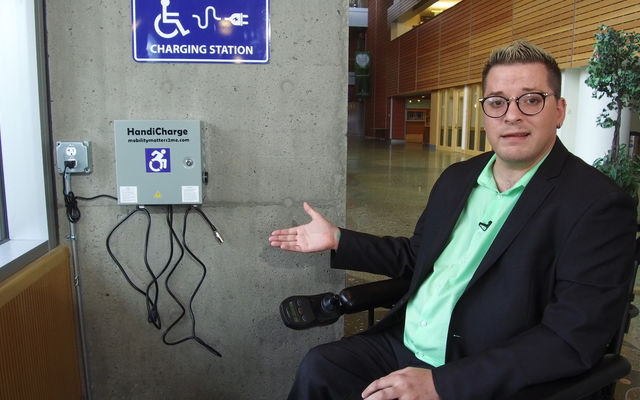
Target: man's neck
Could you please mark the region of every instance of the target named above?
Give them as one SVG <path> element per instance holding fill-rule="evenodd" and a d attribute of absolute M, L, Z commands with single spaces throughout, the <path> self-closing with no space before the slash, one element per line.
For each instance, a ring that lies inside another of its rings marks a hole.
<path fill-rule="evenodd" d="M 540 163 L 551 151 L 553 147 L 554 141 L 547 151 L 543 152 L 538 158 L 533 161 L 525 162 L 507 161 L 497 156 L 492 167 L 492 172 L 498 191 L 501 193 L 510 189 L 530 170 Z"/>
<path fill-rule="evenodd" d="M 500 168 L 497 159 L 493 167 L 492 171 L 493 175 L 498 191 L 501 193 L 508 190 L 513 187 L 532 166 L 525 169 L 520 169 Z"/>
<path fill-rule="evenodd" d="M 509 163 L 497 157 L 492 168 L 492 172 L 498 191 L 501 193 L 510 189 L 529 171 L 537 165 L 544 157 L 548 153 L 531 163 Z"/>

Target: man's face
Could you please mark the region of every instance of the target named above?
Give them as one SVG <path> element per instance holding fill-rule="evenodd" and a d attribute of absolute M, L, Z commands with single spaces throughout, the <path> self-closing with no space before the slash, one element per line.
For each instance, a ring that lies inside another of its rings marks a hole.
<path fill-rule="evenodd" d="M 514 99 L 512 99 L 505 115 L 497 118 L 488 117 L 483 113 L 484 124 L 488 140 L 497 156 L 496 167 L 514 169 L 527 170 L 536 164 L 553 147 L 556 137 L 556 129 L 562 124 L 565 115 L 566 105 L 564 99 L 559 99 L 555 97 L 548 83 L 548 73 L 546 67 L 541 63 L 498 65 L 491 68 L 485 79 L 485 90 L 484 97 L 495 96 L 502 96 L 506 98 L 517 98 L 525 93 L 534 92 L 548 92 L 543 110 L 535 115 L 525 115 L 519 109 Z"/>

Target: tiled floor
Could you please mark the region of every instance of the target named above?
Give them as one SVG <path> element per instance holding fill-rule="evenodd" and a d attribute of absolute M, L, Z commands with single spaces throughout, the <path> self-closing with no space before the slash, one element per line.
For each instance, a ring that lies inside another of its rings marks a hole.
<path fill-rule="evenodd" d="M 428 194 L 436 179 L 446 166 L 469 157 L 458 153 L 431 150 L 419 144 L 392 143 L 354 138 L 349 140 L 347 174 L 347 228 L 380 235 L 405 236 L 411 235 L 416 222 L 426 204 Z M 640 400 L 640 317 L 632 321 L 629 332 L 626 336 L 622 351 L 632 364 L 632 372 L 617 385 L 616 400 Z M 357 315 L 345 316 L 345 334 L 349 335 L 364 329 L 367 324 L 366 312 Z M 347 286 L 377 279 L 375 275 L 363 273 L 351 272 L 347 274 Z M 382 317 L 384 310 L 376 311 L 376 318 Z"/>

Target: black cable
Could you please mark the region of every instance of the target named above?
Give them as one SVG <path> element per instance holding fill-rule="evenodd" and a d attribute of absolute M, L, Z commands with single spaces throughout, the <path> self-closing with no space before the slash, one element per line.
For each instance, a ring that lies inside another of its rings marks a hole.
<path fill-rule="evenodd" d="M 169 228 L 169 235 L 170 253 L 167 262 L 157 275 L 153 271 L 148 261 L 149 239 L 151 227 L 151 215 L 147 209 L 138 206 L 113 227 L 106 239 L 106 250 L 131 287 L 145 297 L 148 322 L 153 324 L 157 329 L 161 329 L 161 320 L 158 308 L 158 301 L 159 291 L 158 280 L 168 268 L 173 258 L 175 239 L 180 249 L 180 255 L 174 264 L 165 281 L 165 285 L 168 292 L 181 309 L 181 313 L 178 317 L 163 333 L 163 342 L 168 345 L 175 345 L 190 340 L 194 340 L 214 355 L 223 357 L 218 351 L 197 336 L 195 315 L 193 311 L 193 301 L 206 276 L 206 265 L 187 247 L 186 240 L 187 221 L 189 213 L 193 210 L 200 214 L 209 226 L 218 242 L 223 243 L 222 237 L 215 226 L 206 215 L 198 208 L 192 206 L 185 211 L 182 238 L 182 244 L 173 227 L 173 207 L 169 205 L 167 211 L 167 224 Z M 111 249 L 110 241 L 112 236 L 121 225 L 137 212 L 144 212 L 147 218 L 147 227 L 145 232 L 144 255 L 145 267 L 152 278 L 144 291 L 133 282 Z M 179 323 L 186 313 L 186 309 L 169 287 L 169 281 L 183 258 L 185 249 L 202 268 L 202 275 L 189 300 L 188 308 L 191 319 L 191 335 L 173 342 L 167 341 L 167 336 L 173 327 Z M 73 223 L 78 222 L 81 216 L 77 200 L 89 201 L 102 198 L 118 199 L 114 196 L 102 194 L 91 197 L 76 196 L 72 191 L 67 192 L 67 165 L 65 165 L 62 177 L 63 190 L 67 219 Z M 152 287 L 155 291 L 152 298 L 151 293 Z"/>
<path fill-rule="evenodd" d="M 201 209 L 195 206 L 192 206 L 187 212 L 190 210 L 194 210 L 201 215 L 201 216 L 207 223 L 211 229 L 216 239 L 221 245 L 224 241 L 222 237 L 215 226 Z M 186 216 L 185 218 L 185 225 L 186 223 Z"/>
<path fill-rule="evenodd" d="M 218 351 L 198 337 L 196 333 L 196 319 L 193 310 L 193 302 L 197 293 L 205 279 L 206 275 L 206 267 L 202 261 L 190 250 L 186 242 L 186 236 L 188 216 L 191 210 L 196 210 L 210 226 L 216 236 L 216 239 L 221 242 L 221 237 L 213 224 L 202 211 L 195 207 L 190 207 L 185 211 L 182 238 L 182 245 L 180 245 L 177 235 L 173 229 L 172 222 L 172 214 L 171 220 L 167 219 L 169 227 L 173 235 L 178 242 L 181 248 L 181 255 L 167 276 L 165 283 L 168 292 L 181 309 L 181 313 L 177 319 L 169 326 L 163 335 L 163 340 L 166 345 L 175 345 L 189 340 L 193 340 L 218 357 L 223 357 Z M 189 300 L 188 309 L 191 320 L 191 335 L 175 341 L 169 342 L 166 338 L 170 330 L 184 317 L 186 310 L 175 294 L 171 290 L 169 286 L 169 282 L 173 274 L 176 270 L 184 254 L 185 249 L 202 268 L 202 275 Z"/>
<path fill-rule="evenodd" d="M 80 219 L 81 215 L 80 211 L 77 205 L 76 197 L 72 191 L 67 192 L 67 187 L 66 183 L 67 175 L 67 168 L 66 164 L 62 175 L 63 193 L 64 200 L 65 204 L 66 212 L 67 219 L 72 223 L 76 223 Z"/>
<path fill-rule="evenodd" d="M 118 260 L 113 253 L 110 246 L 110 241 L 111 237 L 118 228 L 126 221 L 132 216 L 143 209 L 137 207 L 130 212 L 126 217 L 115 225 L 112 229 L 108 235 L 106 239 L 106 248 L 108 253 L 116 265 L 120 270 L 123 274 L 128 283 L 137 291 L 142 294 L 146 293 L 133 283 Z"/>
<path fill-rule="evenodd" d="M 157 305 L 159 292 L 158 279 L 162 276 L 169 266 L 173 257 L 173 238 L 171 232 L 169 232 L 169 238 L 170 252 L 166 263 L 157 276 L 153 272 L 148 262 L 148 237 L 149 231 L 147 231 L 147 240 L 145 243 L 145 264 L 149 273 L 152 276 L 152 280 L 147 287 L 146 294 L 146 301 L 148 313 L 148 321 L 153 323 L 159 329 L 161 329 L 161 325 L 159 313 Z M 155 289 L 155 294 L 153 302 L 150 298 L 150 291 L 153 286 Z M 167 214 L 172 210 L 172 206 L 168 205 Z"/>
<path fill-rule="evenodd" d="M 152 279 L 147 288 L 144 294 L 145 296 L 147 310 L 148 322 L 153 324 L 157 329 L 161 329 L 161 323 L 159 314 L 157 308 L 158 291 L 157 278 L 153 272 L 149 264 L 148 259 L 149 240 L 151 227 L 151 217 L 149 211 L 145 209 L 148 220 L 147 228 L 145 233 L 144 252 L 144 264 Z M 155 296 L 152 301 L 149 294 L 151 287 L 155 287 Z"/>
<path fill-rule="evenodd" d="M 88 201 L 95 200 L 99 198 L 107 198 L 115 200 L 117 200 L 117 197 L 111 195 L 105 194 L 102 194 L 91 197 L 86 197 L 76 196 L 75 198 L 78 200 Z"/>
<path fill-rule="evenodd" d="M 162 338 L 164 343 L 168 345 L 175 345 L 190 339 L 190 337 L 171 342 L 166 339 L 169 332 L 182 319 L 186 312 L 186 310 L 180 301 L 170 288 L 169 286 L 169 282 L 181 261 L 184 255 L 184 249 L 173 227 L 173 211 L 172 206 L 169 206 L 167 217 L 167 223 L 172 239 L 172 244 L 174 237 L 180 249 L 180 255 L 169 272 L 165 281 L 165 286 L 169 294 L 181 309 L 181 313 L 165 331 Z"/>
<path fill-rule="evenodd" d="M 116 265 L 120 270 L 131 287 L 145 297 L 147 309 L 147 320 L 160 330 L 161 327 L 161 322 L 159 313 L 157 308 L 158 290 L 157 281 L 158 277 L 153 272 L 148 262 L 148 248 L 149 236 L 151 225 L 151 217 L 148 209 L 137 207 L 122 220 L 116 224 L 107 237 L 106 242 L 107 251 L 110 256 Z M 110 242 L 112 236 L 121 225 L 137 212 L 142 212 L 146 215 L 148 223 L 145 236 L 144 255 L 145 266 L 152 277 L 152 282 L 147 286 L 147 290 L 145 292 L 133 282 L 114 254 L 111 249 Z M 156 289 L 155 298 L 152 300 L 148 292 L 153 285 Z"/>
<path fill-rule="evenodd" d="M 68 167 L 66 164 L 62 175 L 63 195 L 65 206 L 67 219 L 72 223 L 77 223 L 81 217 L 81 213 L 78 207 L 77 200 L 89 201 L 104 197 L 112 199 L 117 200 L 117 198 L 111 195 L 103 194 L 87 198 L 85 197 L 77 196 L 71 191 L 67 192 L 67 171 Z"/>

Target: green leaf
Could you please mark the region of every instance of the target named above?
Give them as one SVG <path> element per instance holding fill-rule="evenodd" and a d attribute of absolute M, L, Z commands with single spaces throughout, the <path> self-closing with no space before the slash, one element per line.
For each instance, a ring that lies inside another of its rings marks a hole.
<path fill-rule="evenodd" d="M 640 111 L 640 33 L 620 31 L 602 24 L 595 34 L 594 52 L 587 67 L 588 76 L 584 83 L 593 89 L 592 97 L 599 99 L 605 96 L 611 100 L 596 118 L 596 125 L 606 128 L 614 127 L 619 129 L 618 118 L 623 108 L 628 108 L 635 112 Z M 612 150 L 617 148 L 618 144 L 613 144 Z"/>

